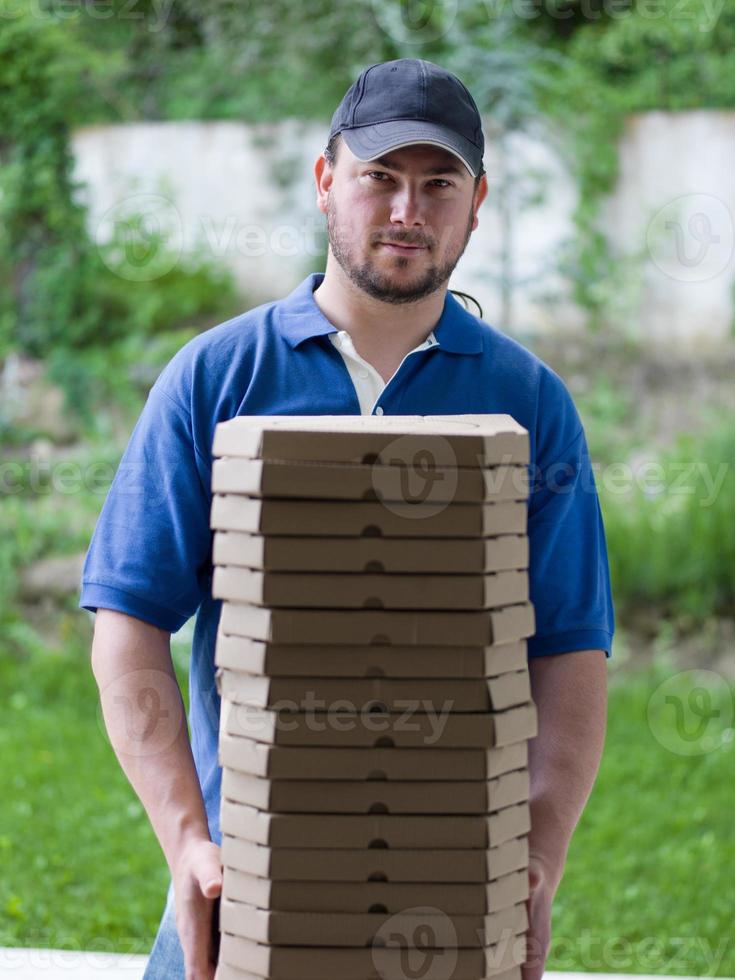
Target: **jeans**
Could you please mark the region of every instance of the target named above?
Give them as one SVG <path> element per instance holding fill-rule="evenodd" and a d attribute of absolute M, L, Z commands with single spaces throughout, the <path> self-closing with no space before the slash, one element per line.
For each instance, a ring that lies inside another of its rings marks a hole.
<path fill-rule="evenodd" d="M 168 890 L 166 904 L 159 927 L 142 980 L 184 980 L 185 976 L 184 958 L 178 935 L 175 918 L 173 883 L 171 883 Z"/>

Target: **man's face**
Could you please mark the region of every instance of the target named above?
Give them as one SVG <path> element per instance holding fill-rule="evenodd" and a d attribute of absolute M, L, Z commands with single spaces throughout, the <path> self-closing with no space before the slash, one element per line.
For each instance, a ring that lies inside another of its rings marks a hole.
<path fill-rule="evenodd" d="M 476 211 L 488 191 L 484 176 L 475 192 L 475 181 L 459 159 L 448 151 L 426 144 L 402 148 L 371 162 L 361 163 L 341 140 L 334 168 L 317 165 L 317 176 L 320 182 L 320 207 L 326 212 L 329 243 L 335 259 L 353 283 L 374 298 L 394 304 L 414 302 L 441 288 L 449 279 L 476 225 Z"/>

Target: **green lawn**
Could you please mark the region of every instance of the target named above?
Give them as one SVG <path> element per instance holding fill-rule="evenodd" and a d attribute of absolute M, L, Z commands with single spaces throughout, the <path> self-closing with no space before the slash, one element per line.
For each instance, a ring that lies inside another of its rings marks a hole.
<path fill-rule="evenodd" d="M 735 905 L 733 807 L 732 689 L 720 679 L 711 692 L 710 709 L 721 713 L 707 723 L 707 735 L 721 745 L 701 754 L 681 755 L 698 747 L 690 738 L 697 730 L 697 700 L 689 701 L 692 686 L 684 673 L 678 690 L 668 685 L 651 703 L 655 711 L 649 726 L 649 699 L 670 672 L 664 668 L 652 669 L 634 680 L 611 677 L 607 739 L 599 776 L 573 840 L 554 911 L 551 969 L 605 972 L 735 976 L 735 948 L 732 941 L 732 910 Z M 664 698 L 678 698 L 687 708 L 682 736 L 677 733 L 674 705 Z M 717 678 L 697 674 L 695 683 Z"/>
<path fill-rule="evenodd" d="M 672 705 L 658 698 L 659 713 L 649 725 L 647 712 L 650 694 L 666 675 L 660 669 L 632 680 L 612 675 L 607 745 L 598 781 L 571 848 L 554 915 L 554 938 L 549 968 L 586 971 L 735 976 L 735 952 L 730 941 L 735 893 L 732 824 L 732 741 L 700 755 L 679 755 Z M 168 879 L 165 862 L 145 816 L 118 766 L 102 726 L 85 640 L 71 638 L 67 657 L 37 655 L 23 662 L 5 654 L 0 662 L 0 683 L 4 708 L 0 722 L 0 864 L 0 944 L 147 952 L 157 927 Z M 730 690 L 717 704 L 720 716 L 710 722 L 715 732 L 732 724 Z"/>
<path fill-rule="evenodd" d="M 0 665 L 0 687 L 4 708 L 0 722 L 0 852 L 0 946 L 8 945 L 148 953 L 162 910 L 169 878 L 165 860 L 143 810 L 120 769 L 106 735 L 85 644 L 72 640 L 68 656 L 37 655 L 23 662 L 4 653 Z"/>

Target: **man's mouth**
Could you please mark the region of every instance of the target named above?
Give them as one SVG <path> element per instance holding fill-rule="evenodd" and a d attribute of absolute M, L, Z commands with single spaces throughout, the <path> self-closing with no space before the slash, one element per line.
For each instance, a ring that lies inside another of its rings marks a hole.
<path fill-rule="evenodd" d="M 409 254 L 418 253 L 424 251 L 426 247 L 418 245 L 409 245 L 394 243 L 381 242 L 380 245 L 397 254 Z"/>

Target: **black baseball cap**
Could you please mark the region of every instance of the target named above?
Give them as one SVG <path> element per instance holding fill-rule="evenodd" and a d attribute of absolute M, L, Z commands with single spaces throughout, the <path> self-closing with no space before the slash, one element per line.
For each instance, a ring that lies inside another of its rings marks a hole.
<path fill-rule="evenodd" d="M 340 132 L 351 153 L 363 161 L 373 160 L 393 150 L 416 144 L 428 143 L 443 147 L 457 156 L 475 178 L 481 173 L 484 150 L 484 139 L 479 111 L 469 91 L 456 75 L 434 63 L 420 59 L 399 59 L 368 66 L 348 90 L 332 117 L 329 139 Z"/>

